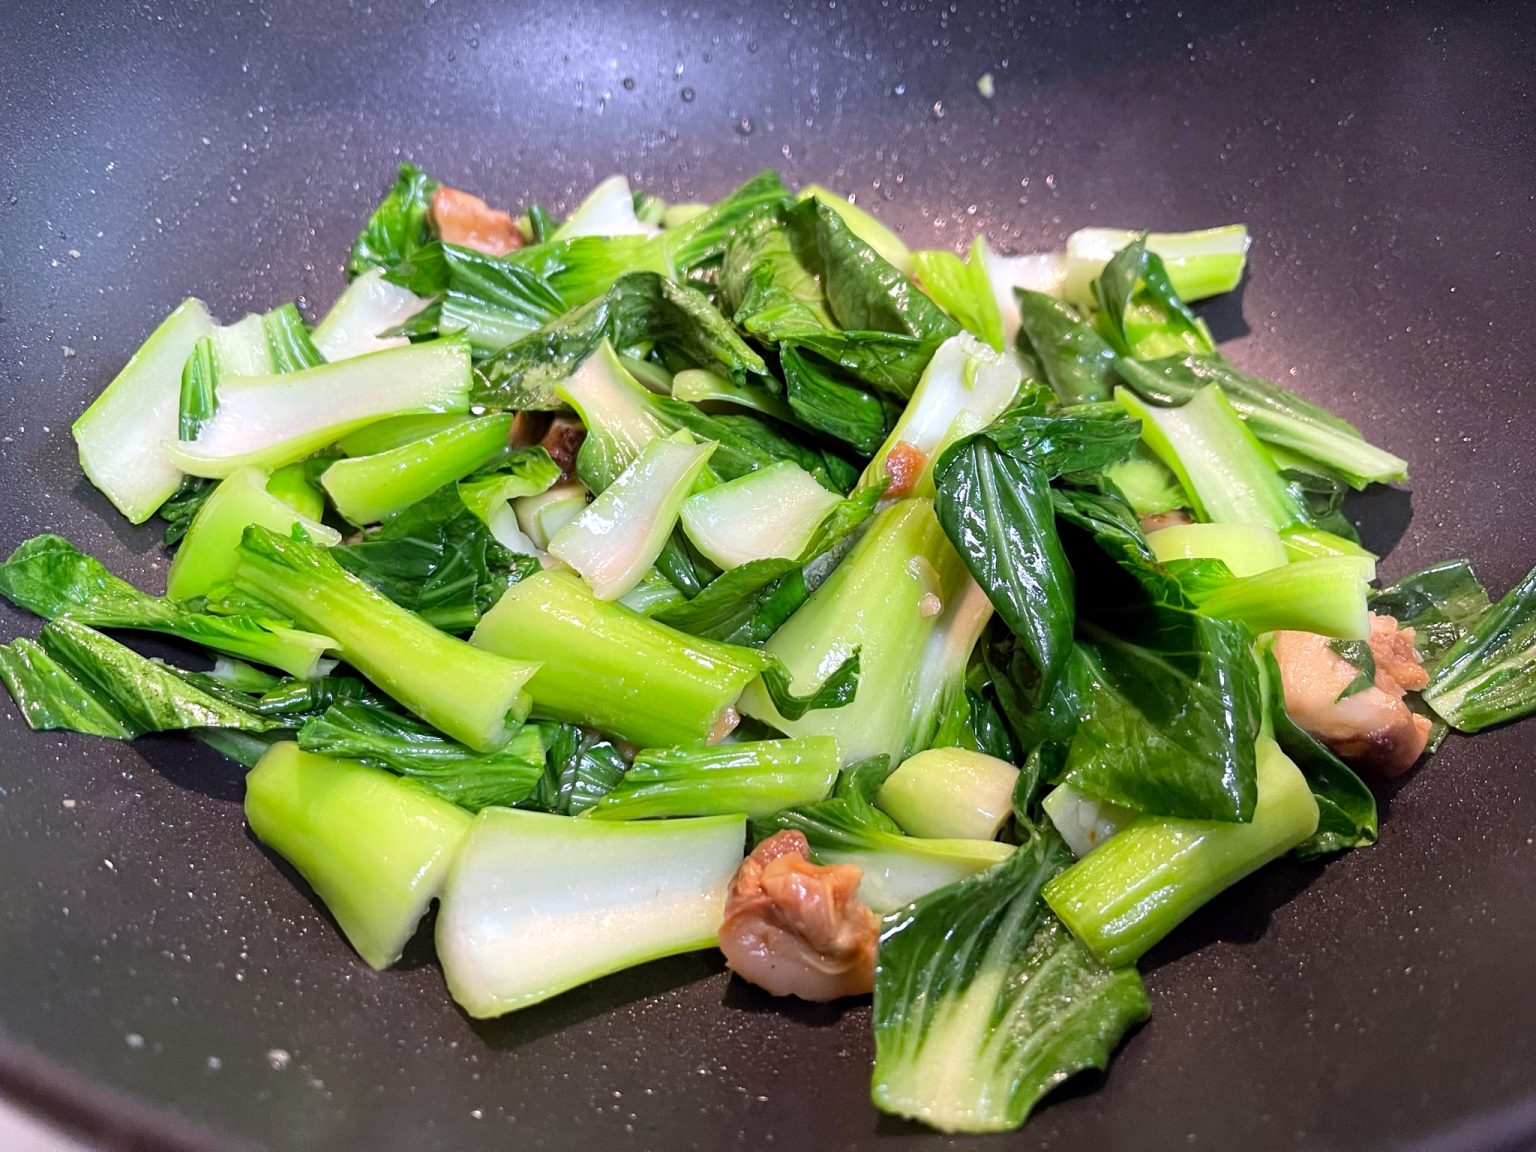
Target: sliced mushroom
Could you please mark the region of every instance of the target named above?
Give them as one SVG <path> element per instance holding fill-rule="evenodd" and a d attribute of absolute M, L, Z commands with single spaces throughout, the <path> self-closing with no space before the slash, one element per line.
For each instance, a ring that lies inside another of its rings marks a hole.
<path fill-rule="evenodd" d="M 1273 651 L 1281 671 L 1286 709 L 1293 720 L 1343 758 L 1376 777 L 1391 777 L 1408 770 L 1423 752 L 1432 725 L 1428 719 L 1411 711 L 1403 700 L 1406 691 L 1422 689 L 1428 679 L 1413 647 L 1413 629 L 1400 629 L 1394 617 L 1372 615 L 1372 632 L 1369 643 L 1376 665 L 1375 683 L 1349 695 L 1342 695 L 1358 675 L 1356 668 L 1331 648 L 1329 639 L 1312 633 L 1285 631 L 1275 633 Z"/>
<path fill-rule="evenodd" d="M 775 995 L 794 995 L 806 1000 L 825 1001 L 872 991 L 880 921 L 856 896 L 862 872 L 855 864 L 821 865 L 810 862 L 808 842 L 800 832 L 782 831 L 760 843 L 739 869 L 729 891 L 718 941 L 732 971 Z"/>
<path fill-rule="evenodd" d="M 883 495 L 888 499 L 903 497 L 910 494 L 928 463 L 928 455 L 920 448 L 904 440 L 896 443 L 887 454 L 884 464 L 890 482 Z"/>
<path fill-rule="evenodd" d="M 523 237 L 509 213 L 492 208 L 477 196 L 441 184 L 432 195 L 429 211 L 430 223 L 439 238 L 445 242 L 495 256 L 503 256 L 523 245 Z"/>
<path fill-rule="evenodd" d="M 1149 535 L 1154 532 L 1165 528 L 1192 524 L 1194 521 L 1187 510 L 1180 508 L 1142 517 L 1140 521 L 1141 529 L 1144 535 Z"/>

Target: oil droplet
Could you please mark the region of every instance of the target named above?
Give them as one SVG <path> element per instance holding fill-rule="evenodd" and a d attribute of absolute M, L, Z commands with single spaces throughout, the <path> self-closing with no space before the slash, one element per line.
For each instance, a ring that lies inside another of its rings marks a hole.
<path fill-rule="evenodd" d="M 680 90 L 680 97 L 684 103 L 692 103 L 695 97 L 695 93 L 693 88 L 685 86 Z"/>
<path fill-rule="evenodd" d="M 934 102 L 931 108 L 931 115 L 934 120 L 942 120 L 945 116 L 945 109 L 942 99 Z"/>
<path fill-rule="evenodd" d="M 749 136 L 753 130 L 753 124 L 749 117 L 740 117 L 736 123 L 735 130 L 740 136 Z"/>
<path fill-rule="evenodd" d="M 286 1049 L 274 1048 L 267 1051 L 265 1060 L 274 1071 L 283 1071 L 288 1067 L 292 1059 L 291 1055 Z"/>
<path fill-rule="evenodd" d="M 636 85 L 636 83 L 633 77 L 624 77 L 622 80 L 622 87 L 627 91 L 633 91 Z"/>

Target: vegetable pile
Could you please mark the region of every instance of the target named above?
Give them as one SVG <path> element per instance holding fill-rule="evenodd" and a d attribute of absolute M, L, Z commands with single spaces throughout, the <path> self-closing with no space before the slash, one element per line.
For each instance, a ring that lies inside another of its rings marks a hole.
<path fill-rule="evenodd" d="M 561 223 L 536 205 L 517 219 L 408 165 L 356 239 L 341 299 L 312 327 L 292 303 L 221 326 L 195 298 L 175 309 L 73 427 L 85 475 L 136 525 L 158 514 L 173 555 L 163 596 L 137 590 L 57 535 L 25 541 L 0 569 L 0 595 L 47 620 L 39 636 L 0 647 L 0 676 L 29 725 L 119 739 L 182 729 L 248 768 L 245 814 L 256 837 L 300 871 L 369 966 L 392 965 L 436 899 L 436 948 L 451 995 L 473 1017 L 507 1013 L 647 959 L 718 945 L 735 972 L 773 992 L 819 999 L 873 992 L 875 1105 L 950 1132 L 1014 1129 L 1054 1085 L 1109 1055 L 1149 1010 L 1136 962 L 1211 896 L 1285 853 L 1313 858 L 1373 843 L 1378 815 L 1368 782 L 1405 771 L 1450 728 L 1470 733 L 1536 711 L 1536 571 L 1494 605 L 1464 560 L 1445 562 L 1384 589 L 1341 504 L 1348 490 L 1407 481 L 1406 463 L 1333 414 L 1229 362 L 1189 303 L 1239 284 L 1249 239 L 1241 225 L 1182 235 L 1081 230 L 1053 254 L 915 252 L 864 210 L 814 187 L 795 194 L 766 172 L 714 204 L 665 204 L 611 178 Z M 186 644 L 197 670 L 144 657 L 106 633 L 154 632 Z"/>

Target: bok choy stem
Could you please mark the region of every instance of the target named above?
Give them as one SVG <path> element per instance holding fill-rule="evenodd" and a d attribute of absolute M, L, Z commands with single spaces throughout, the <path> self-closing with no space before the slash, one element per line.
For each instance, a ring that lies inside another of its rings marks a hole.
<path fill-rule="evenodd" d="M 528 713 L 529 697 L 523 688 L 538 669 L 537 663 L 507 659 L 478 649 L 427 624 L 342 568 L 324 549 L 254 526 L 247 528 L 238 550 L 236 585 L 247 594 L 273 605 L 308 627 L 326 627 L 340 657 L 426 721 L 477 751 L 487 752 L 505 743 Z"/>

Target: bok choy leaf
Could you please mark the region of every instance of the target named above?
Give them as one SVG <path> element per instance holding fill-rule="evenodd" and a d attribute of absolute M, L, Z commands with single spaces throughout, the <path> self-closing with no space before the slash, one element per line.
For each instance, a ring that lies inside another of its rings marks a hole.
<path fill-rule="evenodd" d="M 31 728 L 63 729 L 125 740 L 150 732 L 210 729 L 229 729 L 258 735 L 286 726 L 282 721 L 264 718 L 198 686 L 190 675 L 140 655 L 66 615 L 45 625 L 37 643 L 20 639 L 0 651 L 0 675 Z"/>
<path fill-rule="evenodd" d="M 472 812 L 491 805 L 512 806 L 528 797 L 544 772 L 549 726 L 522 725 L 507 743 L 488 753 L 477 753 L 406 714 L 365 702 L 344 700 L 334 703 L 321 714 L 306 720 L 296 736 L 301 749 L 389 770 L 410 779 L 440 797 Z"/>
<path fill-rule="evenodd" d="M 1425 703 L 1442 719 L 1460 732 L 1474 732 L 1536 712 L 1536 569 L 1531 571 L 1445 652 L 1422 695 Z"/>
<path fill-rule="evenodd" d="M 50 621 L 66 614 L 76 622 L 98 628 L 140 630 L 176 637 L 217 651 L 276 667 L 297 678 L 316 676 L 320 660 L 333 643 L 329 636 L 297 630 L 286 621 L 243 615 L 215 615 L 194 610 L 174 601 L 150 596 L 110 573 L 99 561 L 79 551 L 61 536 L 39 536 L 21 544 L 0 569 L 0 596 Z"/>
<path fill-rule="evenodd" d="M 401 164 L 397 179 L 376 209 L 354 243 L 348 265 L 349 278 L 358 277 L 372 268 L 392 269 L 432 239 L 429 218 L 432 197 L 439 183 L 412 163 Z"/>
<path fill-rule="evenodd" d="M 1093 958 L 1041 901 L 1041 889 L 1071 861 L 1059 838 L 1036 837 L 989 871 L 931 894 L 886 918 L 880 942 L 874 996 L 875 1062 L 871 1095 L 881 1110 L 921 1121 L 946 1132 L 994 1132 L 1019 1128 L 1041 1097 L 1077 1071 L 1105 1067 L 1124 1033 L 1148 1017 L 1150 1004 L 1134 967 L 1108 967 Z"/>
<path fill-rule="evenodd" d="M 491 528 L 471 509 L 457 487 L 449 484 L 427 498 L 386 519 L 378 528 L 366 532 L 360 541 L 331 549 L 340 566 L 360 577 L 397 604 L 412 611 L 435 626 L 448 631 L 469 631 L 512 582 L 540 569 L 538 560 L 515 554 L 498 542 Z"/>

